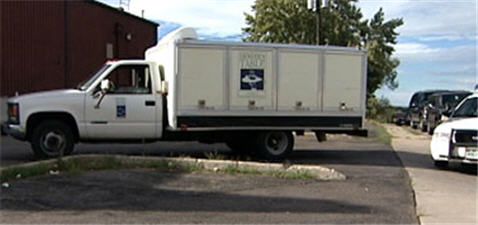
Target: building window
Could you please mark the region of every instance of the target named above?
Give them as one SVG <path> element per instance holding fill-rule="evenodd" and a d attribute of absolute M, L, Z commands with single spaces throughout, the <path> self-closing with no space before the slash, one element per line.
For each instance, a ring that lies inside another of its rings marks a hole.
<path fill-rule="evenodd" d="M 106 59 L 113 59 L 114 53 L 113 48 L 113 44 L 109 43 L 107 43 L 106 46 Z"/>

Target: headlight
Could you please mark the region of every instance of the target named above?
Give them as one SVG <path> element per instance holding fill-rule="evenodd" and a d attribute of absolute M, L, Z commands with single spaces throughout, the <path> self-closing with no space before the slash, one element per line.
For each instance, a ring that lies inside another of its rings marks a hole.
<path fill-rule="evenodd" d="M 17 103 L 8 103 L 8 112 L 7 110 L 8 118 L 8 123 L 11 124 L 19 124 L 20 120 L 19 115 L 19 104 Z"/>
<path fill-rule="evenodd" d="M 448 139 L 450 137 L 450 133 L 444 132 L 434 132 L 433 137 L 434 138 L 444 138 Z"/>

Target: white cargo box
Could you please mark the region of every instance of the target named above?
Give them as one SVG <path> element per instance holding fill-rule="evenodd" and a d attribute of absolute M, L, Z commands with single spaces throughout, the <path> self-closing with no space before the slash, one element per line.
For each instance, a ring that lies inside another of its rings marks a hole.
<path fill-rule="evenodd" d="M 168 118 L 170 129 L 186 128 L 191 129 L 261 129 L 293 129 L 297 128 L 318 130 L 323 129 L 362 129 L 365 114 L 366 74 L 367 57 L 365 51 L 354 48 L 301 45 L 203 41 L 197 40 L 194 30 L 187 28 L 182 28 L 162 39 L 158 45 L 147 50 L 146 60 L 154 61 L 161 65 L 165 79 L 169 84 L 169 93 L 167 98 Z"/>

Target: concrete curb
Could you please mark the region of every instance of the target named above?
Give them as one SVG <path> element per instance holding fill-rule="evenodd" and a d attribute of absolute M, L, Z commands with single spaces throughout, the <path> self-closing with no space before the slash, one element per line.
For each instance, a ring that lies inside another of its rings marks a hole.
<path fill-rule="evenodd" d="M 277 163 L 265 163 L 241 161 L 221 160 L 206 159 L 162 157 L 138 156 L 113 155 L 95 154 L 90 154 L 88 155 L 79 155 L 63 157 L 62 160 L 67 161 L 75 159 L 91 160 L 100 159 L 104 157 L 113 157 L 117 160 L 124 163 L 139 162 L 166 162 L 177 163 L 187 165 L 192 165 L 200 167 L 207 171 L 212 171 L 214 172 L 227 170 L 227 169 L 232 167 L 241 170 L 253 170 L 261 172 L 285 172 L 300 173 L 304 172 L 309 174 L 317 180 L 345 180 L 346 176 L 340 172 L 325 167 L 312 165 L 289 165 Z M 25 169 L 37 166 L 41 164 L 52 164 L 58 161 L 56 158 L 47 160 L 32 162 L 0 168 L 0 173 L 7 169 L 20 168 L 25 168 Z"/>

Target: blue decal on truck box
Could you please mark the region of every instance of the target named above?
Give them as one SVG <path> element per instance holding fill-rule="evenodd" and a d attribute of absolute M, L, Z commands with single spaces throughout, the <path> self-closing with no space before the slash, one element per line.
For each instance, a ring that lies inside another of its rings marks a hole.
<path fill-rule="evenodd" d="M 263 90 L 264 88 L 264 69 L 241 69 L 240 78 L 240 90 Z"/>

